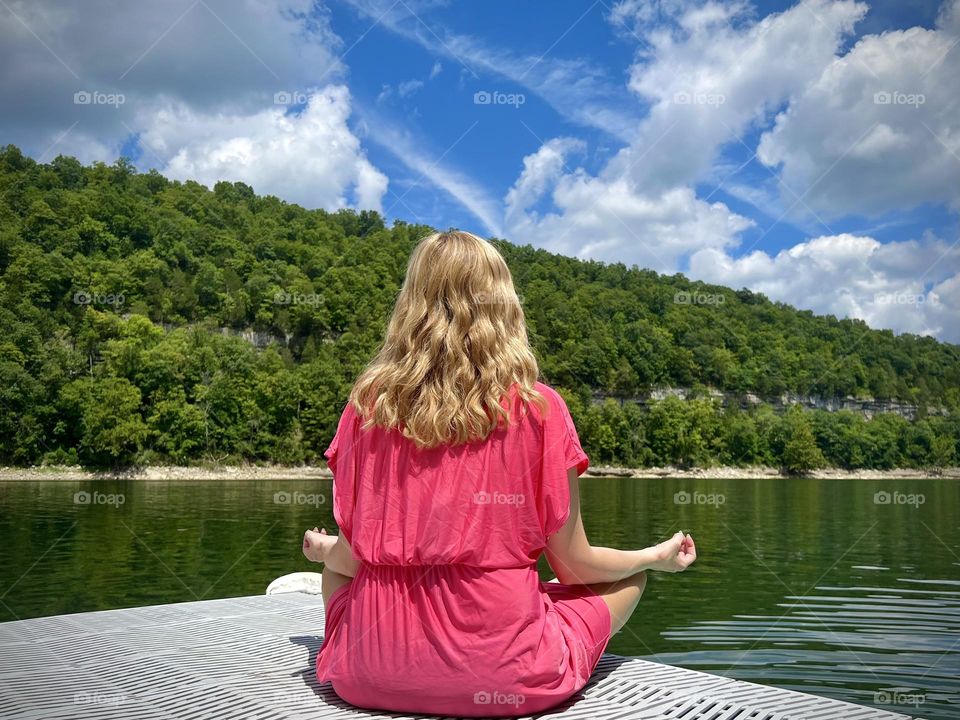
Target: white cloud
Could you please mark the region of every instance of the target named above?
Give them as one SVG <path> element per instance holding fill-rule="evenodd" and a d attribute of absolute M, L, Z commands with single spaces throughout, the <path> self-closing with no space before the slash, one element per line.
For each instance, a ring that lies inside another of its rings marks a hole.
<path fill-rule="evenodd" d="M 391 98 L 395 93 L 397 97 L 402 99 L 413 95 L 425 86 L 425 82 L 417 79 L 412 79 L 400 82 L 396 87 L 389 84 L 382 84 L 380 93 L 377 96 L 376 100 L 378 104 L 382 104 Z"/>
<path fill-rule="evenodd" d="M 827 218 L 853 214 L 878 215 L 897 209 L 909 209 L 924 203 L 946 203 L 960 209 L 960 95 L 956 79 L 960 76 L 960 55 L 953 46 L 959 41 L 956 22 L 960 0 L 945 5 L 936 29 L 912 28 L 863 37 L 848 53 L 826 65 L 817 79 L 803 90 L 777 118 L 775 126 L 762 136 L 757 155 L 768 166 L 777 167 L 784 183 L 798 194 L 805 194 L 804 203 Z"/>
<path fill-rule="evenodd" d="M 690 275 L 706 281 L 736 287 L 749 287 L 774 299 L 819 312 L 862 319 L 871 326 L 893 328 L 898 331 L 934 335 L 954 343 L 960 340 L 960 243 L 951 244 L 931 236 L 918 241 L 881 243 L 871 237 L 843 234 L 813 238 L 771 256 L 760 250 L 735 259 L 719 249 L 706 249 L 693 254 L 690 263 Z"/>
<path fill-rule="evenodd" d="M 382 104 L 388 100 L 395 94 L 402 99 L 406 98 L 415 94 L 425 86 L 427 82 L 432 80 L 439 75 L 442 70 L 442 64 L 438 61 L 434 63 L 426 80 L 417 79 L 415 78 L 400 82 L 395 86 L 388 84 L 381 85 L 381 91 L 377 96 L 376 100 L 378 104 Z"/>
<path fill-rule="evenodd" d="M 211 185 L 220 180 L 243 181 L 253 186 L 257 192 L 269 193 L 308 207 L 339 208 L 349 205 L 378 210 L 387 187 L 387 178 L 370 164 L 347 123 L 351 110 L 349 94 L 345 86 L 329 86 L 310 94 L 308 104 L 298 114 L 286 114 L 284 105 L 245 115 L 232 115 L 198 112 L 184 105 L 170 105 L 151 112 L 141 120 L 146 128 L 141 137 L 142 145 L 164 161 L 163 174 L 180 179 L 192 179 Z M 351 191 L 354 197 L 353 203 L 348 195 Z"/>
<path fill-rule="evenodd" d="M 758 21 L 751 21 L 743 4 L 688 6 L 681 11 L 672 8 L 673 23 L 648 32 L 637 62 L 631 67 L 629 88 L 653 104 L 633 142 L 612 161 L 607 172 L 616 175 L 630 174 L 641 187 L 661 189 L 697 181 L 709 173 L 721 147 L 732 142 L 739 148 L 738 137 L 752 127 L 763 122 L 769 113 L 798 93 L 821 74 L 823 67 L 832 62 L 845 36 L 866 11 L 866 5 L 826 0 L 809 0 L 783 12 L 771 14 Z"/>
<path fill-rule="evenodd" d="M 852 0 L 808 0 L 758 19 L 750 3 L 739 0 L 622 0 L 608 13 L 622 38 L 639 39 L 626 94 L 608 70 L 587 60 L 510 51 L 418 18 L 422 5 L 414 0 L 393 7 L 385 0 L 346 0 L 382 26 L 427 48 L 435 60 L 428 76 L 384 89 L 382 100 L 413 95 L 449 65 L 459 72 L 465 104 L 477 89 L 530 92 L 567 119 L 622 140 L 624 147 L 596 173 L 569 164 L 587 149 L 577 138 L 553 138 L 529 155 L 503 202 L 463 173 L 432 159 L 421 143 L 374 117 L 369 136 L 476 216 L 489 232 L 572 255 L 641 265 L 763 291 L 772 297 L 823 312 L 861 317 L 873 324 L 956 339 L 960 292 L 960 267 L 955 248 L 936 238 L 882 244 L 868 234 L 827 233 L 775 254 L 759 251 L 739 257 L 742 234 L 753 222 L 712 196 L 698 197 L 695 187 L 711 182 L 775 220 L 793 204 L 793 225 L 846 214 L 879 215 L 928 203 L 960 209 L 960 95 L 953 90 L 960 71 L 960 0 L 946 0 L 933 30 L 919 27 L 863 37 L 848 51 L 844 45 L 868 7 Z M 210 184 L 228 178 L 312 207 L 381 207 L 388 179 L 370 163 L 349 123 L 352 109 L 338 55 L 343 46 L 329 28 L 326 11 L 311 0 L 210 0 L 190 6 L 91 0 L 80 7 L 44 0 L 10 2 L 0 17 L 0 66 L 30 71 L 0 73 L 0 93 L 9 100 L 0 123 L 5 139 L 46 161 L 61 152 L 109 162 L 132 133 L 158 158 L 160 170 Z M 758 135 L 757 157 L 773 178 L 768 182 L 738 174 L 741 141 Z M 273 104 L 274 93 L 321 87 L 299 114 Z M 113 106 L 74 105 L 74 92 L 124 93 L 125 103 Z M 885 302 L 886 297 L 923 297 L 923 303 Z M 503 88 L 481 81 L 477 73 L 502 79 Z M 876 93 L 891 93 L 891 104 L 874 102 Z M 914 104 L 900 103 L 892 93 L 914 96 Z M 397 215 L 410 210 L 394 196 Z"/>
<path fill-rule="evenodd" d="M 58 152 L 85 154 L 94 143 L 113 160 L 137 117 L 159 98 L 189 106 L 197 111 L 245 114 L 271 103 L 275 92 L 335 81 L 344 69 L 337 57 L 339 41 L 329 28 L 326 15 L 307 0 L 284 0 L 275 3 L 264 0 L 208 0 L 195 4 L 140 3 L 117 0 L 87 0 L 79 5 L 45 0 L 7 3 L 0 13 L 0 66 L 11 70 L 0 74 L 0 93 L 6 100 L 0 123 L 5 142 L 12 142 L 39 156 L 62 131 L 74 126 L 58 146 Z M 81 91 L 123 94 L 125 102 L 118 106 L 74 105 L 74 94 Z"/>
<path fill-rule="evenodd" d="M 637 62 L 631 67 L 629 88 L 650 103 L 650 112 L 630 134 L 632 140 L 593 178 L 583 171 L 558 173 L 553 162 L 556 212 L 538 217 L 508 195 L 509 230 L 521 241 L 540 242 L 579 256 L 635 263 L 669 273 L 683 268 L 690 253 L 705 248 L 726 249 L 738 245 L 740 233 L 754 223 L 720 202 L 698 199 L 692 185 L 712 173 L 720 148 L 756 123 L 818 76 L 821 68 L 832 60 L 844 37 L 865 11 L 864 5 L 815 0 L 752 23 L 744 5 L 660 3 L 655 7 L 633 3 L 614 7 L 613 20 L 625 24 L 631 16 L 641 24 L 654 12 L 669 21 L 646 33 Z M 550 143 L 523 162 L 538 167 L 549 160 Z M 520 193 L 529 180 L 522 176 L 511 193 Z"/>
<path fill-rule="evenodd" d="M 667 20 L 672 20 L 688 6 L 687 0 L 622 0 L 610 7 L 609 20 L 615 26 L 621 26 L 627 34 L 635 37 L 645 29 L 649 24 Z"/>
<path fill-rule="evenodd" d="M 46 136 L 37 136 L 37 143 L 32 150 L 28 147 L 22 149 L 39 162 L 49 162 L 59 155 L 70 155 L 75 157 L 81 162 L 87 164 L 98 162 L 112 163 L 118 157 L 119 145 L 116 141 L 108 144 L 99 137 L 90 135 L 87 131 L 77 129 L 77 125 L 49 132 Z"/>
<path fill-rule="evenodd" d="M 524 160 L 524 169 L 506 199 L 510 236 L 572 255 L 638 264 L 666 272 L 688 270 L 690 276 L 727 285 L 752 287 L 774 298 L 820 312 L 862 318 L 873 326 L 959 339 L 960 261 L 957 249 L 936 238 L 883 244 L 869 237 L 830 232 L 771 256 L 761 250 L 736 258 L 750 220 L 694 192 L 695 185 L 708 179 L 777 220 L 794 203 L 804 212 L 791 218 L 794 223 L 818 218 L 809 208 L 847 214 L 915 205 L 920 202 L 956 202 L 960 194 L 960 103 L 949 78 L 958 76 L 957 58 L 947 61 L 958 23 L 960 0 L 951 0 L 933 32 L 919 28 L 864 38 L 844 56 L 843 43 L 868 7 L 851 1 L 811 0 L 755 21 L 748 3 L 625 0 L 612 8 L 610 21 L 641 41 L 628 86 L 651 104 L 628 144 L 595 175 L 565 166 L 572 140 L 552 140 Z M 760 159 L 783 175 L 771 183 L 744 180 L 721 152 L 731 143 L 742 153 L 741 138 L 768 127 L 781 112 L 759 146 Z M 938 94 L 918 109 L 873 104 L 873 93 L 883 89 Z M 771 191 L 781 179 L 806 198 L 799 204 L 788 190 L 781 198 Z M 917 78 L 926 69 L 925 85 L 909 84 L 904 78 Z M 537 209 L 548 192 L 554 208 Z M 883 112 L 891 115 L 885 123 L 873 123 Z M 847 151 L 861 132 L 861 144 Z"/>
<path fill-rule="evenodd" d="M 240 0 L 211 0 L 177 7 L 168 3 L 132 3 L 119 0 L 90 0 L 80 5 L 34 0 L 10 3 L 0 14 L 0 65 L 19 71 L 0 73 L 0 94 L 15 100 L 6 104 L 0 123 L 5 142 L 13 142 L 38 159 L 49 161 L 58 154 L 74 154 L 83 161 L 114 161 L 129 138 L 140 135 L 146 163 L 178 178 L 191 178 L 210 184 L 222 179 L 246 181 L 256 189 L 313 207 L 339 208 L 349 204 L 378 209 L 388 179 L 370 164 L 349 128 L 350 100 L 346 89 L 334 82 L 344 74 L 337 52 L 341 42 L 330 30 L 325 11 L 310 0 Z M 311 85 L 328 85 L 300 115 L 284 115 L 288 106 L 273 104 L 277 93 L 295 95 Z M 123 102 L 75 104 L 77 92 L 121 96 Z"/>
<path fill-rule="evenodd" d="M 506 196 L 506 219 L 508 224 L 513 224 L 524 219 L 523 214 L 543 197 L 546 192 L 553 187 L 558 179 L 563 175 L 567 156 L 573 152 L 582 151 L 586 144 L 574 138 L 557 138 L 543 144 L 537 152 L 524 158 L 523 162 L 524 168 L 520 176 Z"/>
<path fill-rule="evenodd" d="M 547 142 L 535 153 L 524 158 L 524 170 L 506 197 L 509 236 L 518 242 L 531 243 L 566 255 L 637 264 L 664 272 L 673 272 L 686 255 L 703 247 L 726 248 L 736 244 L 739 233 L 751 225 L 751 221 L 732 212 L 722 203 L 709 203 L 698 199 L 692 189 L 680 186 L 657 193 L 646 193 L 637 188 L 628 177 L 611 180 L 591 176 L 582 170 L 570 171 L 565 164 L 566 155 L 580 148 L 580 144 L 566 137 Z M 555 211 L 541 215 L 530 209 L 549 191 Z"/>
<path fill-rule="evenodd" d="M 416 79 L 412 79 L 400 83 L 397 88 L 398 94 L 402 97 L 406 97 L 415 93 L 424 86 L 424 82 Z"/>

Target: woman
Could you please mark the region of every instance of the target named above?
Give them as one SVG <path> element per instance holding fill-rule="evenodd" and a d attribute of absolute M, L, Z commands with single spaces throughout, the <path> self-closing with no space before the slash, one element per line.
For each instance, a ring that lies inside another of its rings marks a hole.
<path fill-rule="evenodd" d="M 644 591 L 646 570 L 682 571 L 697 558 L 693 538 L 680 532 L 657 546 L 631 552 L 589 545 L 580 516 L 578 477 L 589 464 L 562 396 L 538 380 L 538 367 L 528 343 L 523 313 L 506 263 L 493 245 L 467 232 L 453 231 L 427 236 L 414 248 L 381 351 L 356 381 L 326 456 L 334 475 L 333 508 L 340 536 L 309 529 L 303 538 L 306 557 L 324 564 L 322 590 L 327 613 L 325 640 L 317 659 L 317 679 L 330 682 L 339 697 L 359 707 L 400 712 L 469 716 L 515 716 L 540 712 L 563 702 L 586 684 L 612 634 L 623 628 Z M 540 583 L 535 563 L 544 550 L 558 581 Z"/>

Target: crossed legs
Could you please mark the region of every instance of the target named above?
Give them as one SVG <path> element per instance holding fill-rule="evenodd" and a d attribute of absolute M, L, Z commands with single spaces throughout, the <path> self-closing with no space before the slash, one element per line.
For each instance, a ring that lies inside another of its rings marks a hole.
<path fill-rule="evenodd" d="M 352 581 L 357 569 L 358 563 L 352 555 L 352 551 L 343 539 L 339 536 L 328 535 L 325 529 L 314 529 L 305 532 L 303 546 L 303 552 L 307 559 L 324 564 L 322 575 L 322 594 L 325 606 L 329 606 L 330 599 L 337 590 Z"/>

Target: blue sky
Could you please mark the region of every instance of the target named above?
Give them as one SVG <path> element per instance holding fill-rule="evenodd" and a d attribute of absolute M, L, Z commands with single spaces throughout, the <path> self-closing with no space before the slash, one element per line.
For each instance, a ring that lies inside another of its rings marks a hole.
<path fill-rule="evenodd" d="M 529 68 L 546 53 L 555 59 L 589 63 L 607 87 L 596 94 L 638 124 L 650 105 L 625 91 L 627 75 L 637 50 L 637 38 L 628 31 L 616 31 L 609 21 L 611 3 L 556 3 L 545 13 L 545 4 L 502 2 L 442 4 L 424 13 L 419 29 L 425 40 L 438 46 L 431 50 L 376 21 L 378 11 L 364 12 L 348 2 L 329 5 L 331 25 L 346 45 L 355 112 L 360 120 L 386 122 L 409 133 L 420 148 L 447 166 L 461 168 L 495 197 L 505 195 L 522 169 L 522 158 L 536 151 L 549 138 L 567 134 L 583 139 L 589 147 L 575 161 L 595 173 L 623 143 L 622 138 L 566 116 L 520 82 L 514 82 L 443 46 L 442 38 L 449 34 L 474 36 L 485 46 L 507 50 L 531 60 Z M 413 212 L 438 226 L 477 227 L 479 218 L 450 197 L 441 195 L 418 172 L 412 172 L 386 147 L 374 141 L 368 145 L 367 156 L 390 176 L 393 191 L 383 203 L 389 217 L 408 219 Z M 917 236 L 925 230 L 947 232 L 956 228 L 956 217 L 937 205 L 871 217 L 853 215 L 835 224 L 844 232 L 870 230 L 878 240 L 897 239 L 906 232 Z M 865 34 L 915 27 L 933 28 L 941 3 L 933 0 L 918 2 L 877 2 L 844 42 L 848 48 Z M 757 219 L 759 227 L 745 234 L 749 240 L 769 231 L 761 247 L 779 251 L 805 239 L 816 220 L 775 223 L 777 217 L 764 217 L 757 208 L 725 192 L 717 181 L 697 183 L 701 195 L 713 194 L 735 210 Z M 748 163 L 738 175 L 749 185 L 769 180 L 769 172 L 748 162 L 762 131 L 758 127 L 723 148 L 723 161 L 736 166 Z M 524 105 L 479 109 L 473 103 L 473 94 L 484 90 L 523 95 Z M 783 11 L 796 3 L 770 1 L 755 13 Z M 397 90 L 406 83 L 404 95 Z"/>
<path fill-rule="evenodd" d="M 957 214 L 960 192 L 960 0 L 858 3 L 841 0 L 753 3 L 736 0 L 606 0 L 595 2 L 446 2 L 442 0 L 243 0 L 181 0 L 164 4 L 91 0 L 81 9 L 41 0 L 0 8 L 3 65 L 23 71 L 0 78 L 11 104 L 0 123 L 5 138 L 41 160 L 65 153 L 108 162 L 123 153 L 172 177 L 204 182 L 231 179 L 310 207 L 376 208 L 392 219 L 468 229 L 580 257 L 627 263 L 760 292 L 815 312 L 862 318 L 874 326 L 960 341 L 960 256 Z"/>

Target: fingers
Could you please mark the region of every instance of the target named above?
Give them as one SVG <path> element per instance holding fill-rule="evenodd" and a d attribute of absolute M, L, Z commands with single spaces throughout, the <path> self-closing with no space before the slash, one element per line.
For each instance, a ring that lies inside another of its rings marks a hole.
<path fill-rule="evenodd" d="M 679 552 L 683 546 L 684 538 L 684 533 L 679 531 L 667 541 L 672 548 L 674 548 L 674 552 Z"/>
<path fill-rule="evenodd" d="M 681 541 L 679 535 L 675 535 L 659 543 L 656 547 L 658 558 L 663 561 L 668 561 L 677 556 L 680 551 L 680 545 Z"/>
<path fill-rule="evenodd" d="M 684 560 L 687 566 L 691 565 L 697 558 L 697 553 L 695 544 L 693 539 L 691 536 L 687 535 L 685 539 L 686 548 L 684 554 Z"/>

